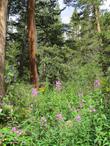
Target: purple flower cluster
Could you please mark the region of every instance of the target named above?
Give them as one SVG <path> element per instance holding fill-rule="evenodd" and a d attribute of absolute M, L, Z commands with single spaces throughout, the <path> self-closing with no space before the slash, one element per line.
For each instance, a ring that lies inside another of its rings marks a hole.
<path fill-rule="evenodd" d="M 38 92 L 36 88 L 33 88 L 32 90 L 32 94 L 33 96 L 37 96 L 38 94 Z"/>
<path fill-rule="evenodd" d="M 12 132 L 17 134 L 19 137 L 22 133 L 22 130 L 18 129 L 15 127 L 13 127 L 12 130 Z"/>
<path fill-rule="evenodd" d="M 96 109 L 91 106 L 89 108 L 90 112 L 96 112 Z"/>
<path fill-rule="evenodd" d="M 61 121 L 65 120 L 64 119 L 61 113 L 58 113 L 56 116 L 56 120 Z"/>
<path fill-rule="evenodd" d="M 57 80 L 55 83 L 56 90 L 60 91 L 62 88 L 62 84 L 60 80 Z"/>
<path fill-rule="evenodd" d="M 101 83 L 100 84 L 100 79 L 99 81 L 98 79 L 94 81 L 94 87 L 96 88 L 100 87 Z"/>
<path fill-rule="evenodd" d="M 81 116 L 79 115 L 78 114 L 75 118 L 76 121 L 79 122 L 81 121 Z"/>

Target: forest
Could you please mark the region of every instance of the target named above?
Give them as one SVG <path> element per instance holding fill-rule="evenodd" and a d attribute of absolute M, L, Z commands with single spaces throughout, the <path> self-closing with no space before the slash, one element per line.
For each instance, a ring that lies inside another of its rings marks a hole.
<path fill-rule="evenodd" d="M 108 2 L 105 0 L 0 0 L 0 146 L 110 146 L 110 57 L 110 8 L 101 9 Z M 69 23 L 62 22 L 61 14 L 67 9 L 74 9 Z M 61 9 L 60 2 L 62 1 L 63 6 Z"/>

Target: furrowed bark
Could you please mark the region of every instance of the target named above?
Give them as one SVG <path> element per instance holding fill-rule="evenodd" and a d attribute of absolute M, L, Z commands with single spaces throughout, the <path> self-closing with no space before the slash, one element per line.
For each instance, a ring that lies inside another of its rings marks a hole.
<path fill-rule="evenodd" d="M 94 10 L 96 22 L 96 26 L 97 32 L 101 33 L 99 32 L 101 32 L 100 20 L 100 16 L 99 7 L 98 6 L 94 6 Z"/>
<path fill-rule="evenodd" d="M 36 48 L 37 50 L 36 45 L 36 31 L 35 16 L 35 0 L 28 0 L 28 39 L 29 51 L 29 55 L 30 71 L 30 77 L 32 84 L 33 82 L 34 87 L 38 89 L 38 74 L 37 70 L 36 57 Z"/>

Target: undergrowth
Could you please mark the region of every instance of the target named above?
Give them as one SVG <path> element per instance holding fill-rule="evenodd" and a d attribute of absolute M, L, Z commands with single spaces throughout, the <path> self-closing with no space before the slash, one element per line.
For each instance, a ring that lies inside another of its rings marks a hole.
<path fill-rule="evenodd" d="M 32 93 L 32 87 L 23 83 L 15 84 L 10 86 L 7 93 L 6 98 L 5 96 L 2 108 L 0 110 L 0 145 L 7 146 L 66 146 L 110 146 L 110 119 L 108 115 L 105 111 L 104 96 L 99 87 L 87 94 L 83 95 L 83 93 L 79 91 L 79 93 L 75 91 L 72 85 L 70 85 L 59 90 L 56 89 L 58 88 L 50 89 L 47 87 L 40 89 L 36 95 Z"/>

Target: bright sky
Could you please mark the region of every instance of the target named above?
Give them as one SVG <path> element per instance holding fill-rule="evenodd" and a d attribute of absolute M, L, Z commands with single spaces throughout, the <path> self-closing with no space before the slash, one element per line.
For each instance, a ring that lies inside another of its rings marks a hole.
<path fill-rule="evenodd" d="M 74 9 L 72 8 L 74 7 L 67 7 L 64 11 L 63 10 L 61 14 L 62 22 L 65 23 L 69 23 L 70 21 L 70 19 L 72 15 Z M 101 8 L 102 9 L 110 9 L 110 0 L 105 0 L 103 7 L 102 5 Z M 60 8 L 62 8 L 66 6 L 63 4 L 63 0 L 59 0 Z"/>

